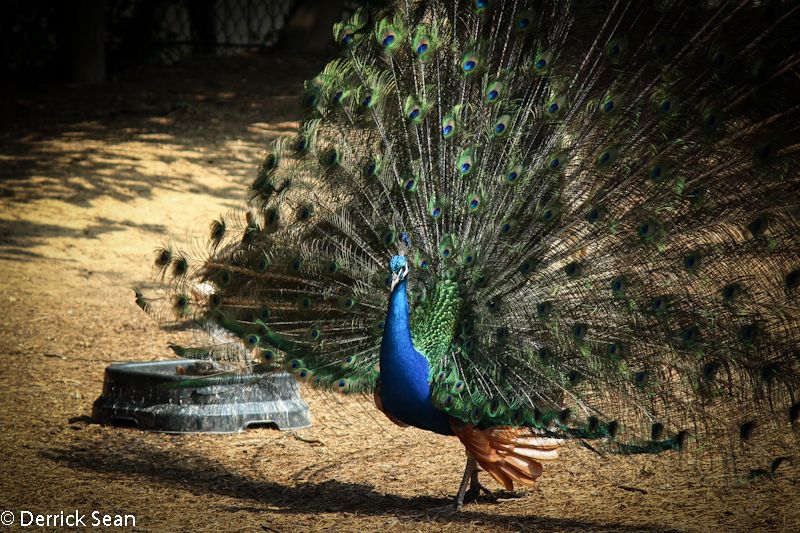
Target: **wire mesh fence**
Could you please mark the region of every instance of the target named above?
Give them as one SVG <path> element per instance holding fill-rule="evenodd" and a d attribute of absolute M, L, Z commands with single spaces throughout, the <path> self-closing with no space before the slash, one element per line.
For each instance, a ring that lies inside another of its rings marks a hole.
<path fill-rule="evenodd" d="M 276 43 L 280 29 L 284 26 L 294 4 L 294 0 L 216 0 L 204 2 L 194 2 L 186 0 L 167 0 L 156 2 L 129 0 L 111 0 L 108 12 L 110 28 L 119 28 L 124 31 L 109 34 L 110 50 L 124 47 L 123 41 L 127 36 L 126 27 L 147 24 L 148 34 L 158 50 L 153 50 L 158 60 L 171 62 L 195 53 L 231 54 L 254 48 L 266 48 Z"/>
<path fill-rule="evenodd" d="M 107 21 L 109 62 L 125 64 L 140 62 L 148 59 L 152 61 L 173 62 L 194 54 L 235 54 L 244 50 L 268 48 L 276 43 L 280 29 L 285 25 L 295 0 L 207 0 L 203 1 L 183 0 L 108 0 Z M 144 42 L 134 36 L 144 36 Z"/>
<path fill-rule="evenodd" d="M 267 49 L 277 43 L 281 30 L 287 23 L 298 0 L 104 0 L 106 65 L 110 71 L 118 71 L 134 65 L 162 62 L 169 63 L 195 55 L 223 55 L 240 53 L 245 50 Z M 2 0 L 0 4 L 0 71 L 8 73 L 53 72 L 63 61 L 62 39 L 70 31 L 67 26 L 72 3 L 61 0 Z M 342 16 L 347 18 L 360 4 L 355 0 L 346 0 Z"/>

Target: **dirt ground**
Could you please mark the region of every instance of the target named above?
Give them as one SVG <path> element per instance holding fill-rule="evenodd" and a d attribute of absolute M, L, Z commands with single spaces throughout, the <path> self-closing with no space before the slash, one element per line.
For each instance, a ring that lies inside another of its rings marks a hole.
<path fill-rule="evenodd" d="M 477 532 L 568 531 L 786 531 L 800 531 L 800 479 L 796 473 L 735 484 L 700 478 L 672 457 L 604 458 L 577 446 L 568 446 L 535 487 L 509 494 L 488 478 L 485 484 L 501 496 L 497 503 L 485 497 L 456 514 L 439 510 L 455 496 L 465 458 L 458 441 L 412 429 L 402 430 L 380 420 L 371 406 L 340 406 L 304 390 L 315 416 L 315 427 L 292 433 L 263 428 L 232 435 L 166 435 L 98 425 L 90 419 L 92 403 L 101 393 L 105 366 L 116 362 L 161 360 L 174 357 L 166 347 L 169 340 L 134 303 L 132 287 L 147 282 L 154 248 L 173 233 L 181 234 L 241 202 L 268 140 L 290 133 L 297 117 L 296 94 L 323 65 L 275 54 L 185 62 L 171 67 L 150 67 L 128 72 L 104 86 L 22 86 L 4 82 L 0 104 L 0 300 L 6 309 L 0 332 L 0 512 L 11 511 L 15 524 L 2 530 L 18 530 L 21 510 L 37 514 L 84 513 L 87 529 L 151 532 L 174 531 L 473 531 Z M 92 528 L 93 513 L 136 516 L 136 526 Z M 67 526 L 36 528 L 48 531 L 77 530 Z"/>

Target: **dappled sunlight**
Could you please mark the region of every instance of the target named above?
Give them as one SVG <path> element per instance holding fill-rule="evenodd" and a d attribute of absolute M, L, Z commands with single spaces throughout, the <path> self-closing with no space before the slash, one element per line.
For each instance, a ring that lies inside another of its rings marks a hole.
<path fill-rule="evenodd" d="M 287 137 L 295 135 L 300 123 L 296 122 L 287 122 L 274 124 L 258 122 L 248 126 L 248 131 L 252 133 L 256 133 L 278 137 L 283 136 L 287 136 Z"/>
<path fill-rule="evenodd" d="M 120 86 L 66 87 L 56 92 L 41 86 L 0 104 L 12 104 L 11 121 L 23 121 L 0 136 L 0 254 L 19 263 L 46 258 L 62 261 L 97 260 L 110 257 L 137 265 L 142 277 L 148 273 L 152 250 L 175 232 L 184 233 L 186 226 L 203 229 L 208 220 L 240 204 L 271 139 L 290 134 L 296 126 L 296 94 L 302 86 L 298 78 L 293 87 L 275 95 L 269 90 L 258 96 L 255 88 L 269 86 L 252 73 L 252 82 L 243 90 L 240 70 L 262 72 L 251 64 L 229 60 L 227 72 L 236 79 L 228 90 L 219 90 L 219 73 L 213 82 L 192 80 L 181 74 L 170 84 L 161 75 L 138 77 Z"/>
<path fill-rule="evenodd" d="M 20 202 L 46 198 L 56 198 L 80 205 L 88 205 L 97 196 L 109 196 L 124 200 L 143 194 L 150 194 L 154 188 L 186 189 L 196 175 L 225 174 L 224 170 L 207 164 L 207 150 L 201 147 L 189 147 L 179 144 L 165 143 L 163 138 L 152 141 L 91 139 L 73 137 L 33 142 L 26 155 L 3 158 L 20 172 L 5 178 L 0 185 L 3 196 Z M 257 159 L 257 147 L 240 147 L 234 160 L 241 163 L 246 150 L 251 163 Z M 242 175 L 247 170 L 241 167 Z"/>

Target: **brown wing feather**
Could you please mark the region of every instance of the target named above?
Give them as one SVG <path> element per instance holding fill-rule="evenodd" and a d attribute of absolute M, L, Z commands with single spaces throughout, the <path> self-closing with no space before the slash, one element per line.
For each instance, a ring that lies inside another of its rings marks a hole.
<path fill-rule="evenodd" d="M 531 485 L 543 472 L 541 462 L 557 460 L 558 456 L 558 448 L 563 440 L 535 436 L 527 433 L 525 429 L 508 426 L 500 426 L 484 429 L 477 428 L 474 424 L 449 417 L 451 427 L 466 448 L 468 453 L 475 456 L 480 466 L 509 491 L 513 490 L 513 481 L 523 485 Z"/>

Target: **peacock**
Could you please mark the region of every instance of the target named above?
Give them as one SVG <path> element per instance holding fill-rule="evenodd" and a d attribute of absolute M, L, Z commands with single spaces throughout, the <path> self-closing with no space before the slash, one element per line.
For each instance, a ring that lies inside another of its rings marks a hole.
<path fill-rule="evenodd" d="M 467 467 L 455 501 L 458 507 L 479 493 L 478 471 L 485 470 L 507 489 L 532 484 L 568 440 L 602 453 L 670 455 L 706 471 L 772 476 L 796 459 L 800 437 L 800 3 L 749 0 L 399 0 L 385 9 L 363 8 L 332 29 L 339 52 L 299 95 L 302 116 L 297 134 L 270 145 L 241 207 L 212 222 L 208 232 L 182 245 L 172 241 L 155 252 L 153 292 L 136 291 L 138 305 L 164 325 L 188 332 L 173 348 L 180 355 L 236 362 L 241 369 L 204 378 L 237 385 L 254 379 L 249 370 L 287 371 L 310 386 L 335 393 L 372 395 L 377 408 L 396 424 L 458 437 L 467 451 Z"/>

